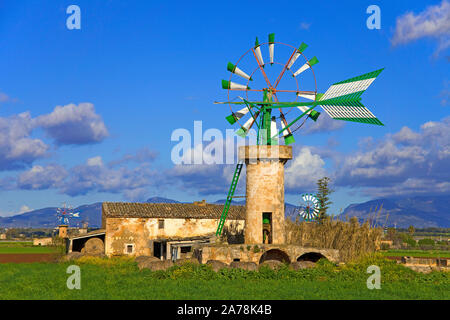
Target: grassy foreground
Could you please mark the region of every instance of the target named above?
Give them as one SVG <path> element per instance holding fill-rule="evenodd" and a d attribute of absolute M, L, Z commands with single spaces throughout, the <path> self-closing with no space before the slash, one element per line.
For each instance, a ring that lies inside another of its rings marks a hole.
<path fill-rule="evenodd" d="M 281 299 L 285 300 L 300 299 L 450 299 L 450 273 L 434 272 L 427 274 L 420 274 L 395 263 L 378 257 L 366 259 L 357 263 L 339 267 L 323 261 L 316 268 L 297 271 L 290 270 L 286 267 L 276 272 L 266 268 L 256 272 L 233 269 L 223 270 L 215 274 L 207 265 L 187 265 L 173 267 L 167 271 L 153 271 L 145 270 L 139 271 L 135 263 L 127 259 L 113 259 L 83 258 L 75 263 L 81 267 L 81 290 L 69 290 L 66 286 L 67 277 L 71 276 L 65 272 L 70 263 L 0 264 L 0 299 L 242 299 L 246 300 L 259 299 Z M 378 265 L 381 269 L 381 290 L 367 290 L 366 282 L 370 274 L 365 273 L 368 265 Z"/>

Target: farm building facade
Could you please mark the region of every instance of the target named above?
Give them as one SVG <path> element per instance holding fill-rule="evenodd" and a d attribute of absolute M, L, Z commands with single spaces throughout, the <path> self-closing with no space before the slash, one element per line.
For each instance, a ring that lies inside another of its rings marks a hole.
<path fill-rule="evenodd" d="M 190 256 L 193 244 L 208 243 L 215 232 L 223 209 L 223 205 L 209 204 L 204 201 L 191 203 L 122 203 L 104 202 L 102 206 L 102 227 L 105 231 L 104 243 L 106 256 L 125 255 L 139 256 L 144 255 L 157 257 L 161 259 L 176 259 Z M 245 206 L 231 206 L 225 226 L 238 232 L 243 231 L 245 220 Z"/>

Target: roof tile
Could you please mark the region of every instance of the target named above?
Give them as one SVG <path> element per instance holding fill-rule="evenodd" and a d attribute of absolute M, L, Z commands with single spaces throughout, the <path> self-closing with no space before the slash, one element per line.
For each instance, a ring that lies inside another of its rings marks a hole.
<path fill-rule="evenodd" d="M 200 205 L 189 203 L 136 203 L 114 202 L 103 202 L 102 209 L 102 214 L 106 217 L 153 218 L 181 218 L 204 219 L 219 219 L 222 213 L 224 205 L 212 204 Z M 230 206 L 227 219 L 234 220 L 245 220 L 245 206 Z"/>

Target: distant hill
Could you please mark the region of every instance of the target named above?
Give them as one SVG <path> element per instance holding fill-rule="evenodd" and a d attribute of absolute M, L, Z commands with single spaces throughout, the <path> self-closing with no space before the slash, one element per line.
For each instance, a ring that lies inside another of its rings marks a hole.
<path fill-rule="evenodd" d="M 450 228 L 450 196 L 418 196 L 413 197 L 386 198 L 373 200 L 358 204 L 353 204 L 347 207 L 341 215 L 344 216 L 357 217 L 361 222 L 370 218 L 373 220 L 375 217 L 374 211 L 382 205 L 377 222 L 381 225 L 394 226 L 402 228 L 408 228 L 411 224 L 417 228 L 438 227 Z"/>
<path fill-rule="evenodd" d="M 245 202 L 247 201 L 243 200 L 239 201 L 240 200 L 233 200 L 231 204 L 234 205 L 245 205 Z M 215 201 L 214 204 L 225 204 L 226 200 L 227 199 L 222 199 Z"/>
<path fill-rule="evenodd" d="M 57 207 L 50 207 L 31 211 L 21 214 L 8 217 L 0 217 L 0 226 L 8 228 L 16 227 L 23 228 L 52 228 L 58 225 L 58 222 L 56 216 Z M 101 202 L 88 205 L 84 205 L 74 208 L 74 212 L 80 212 L 80 218 L 75 218 L 70 221 L 70 226 L 76 226 L 83 221 L 87 221 L 90 227 L 101 227 Z"/>
<path fill-rule="evenodd" d="M 377 220 L 380 225 L 384 226 L 387 218 L 386 226 L 396 226 L 400 228 L 406 228 L 413 224 L 416 228 L 439 227 L 450 228 L 450 196 L 421 196 L 419 197 L 405 197 L 394 199 L 378 199 L 358 204 L 353 204 L 347 207 L 341 215 L 342 218 L 355 216 L 361 221 L 375 218 L 374 210 L 384 204 Z M 56 207 L 48 207 L 9 217 L 0 217 L 0 227 L 12 228 L 10 227 L 52 228 L 58 225 L 56 217 Z M 70 226 L 76 226 L 83 221 L 88 221 L 90 227 L 101 227 L 101 202 L 92 204 L 84 205 L 74 208 L 75 212 L 80 212 L 80 219 L 72 219 Z M 285 216 L 295 220 L 297 213 L 297 206 L 286 202 L 285 211 Z M 147 203 L 182 203 L 176 200 L 160 197 L 153 197 L 146 200 Z M 245 205 L 245 200 L 237 200 L 232 202 L 232 205 Z M 222 199 L 214 202 L 216 204 L 224 204 L 226 200 Z"/>
<path fill-rule="evenodd" d="M 175 200 L 156 196 L 157 197 L 154 197 L 150 198 L 145 201 L 147 203 L 180 203 L 180 202 Z"/>

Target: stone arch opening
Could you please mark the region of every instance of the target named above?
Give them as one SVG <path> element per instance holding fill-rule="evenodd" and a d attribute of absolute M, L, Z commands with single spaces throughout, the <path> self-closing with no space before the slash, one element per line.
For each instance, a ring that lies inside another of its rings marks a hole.
<path fill-rule="evenodd" d="M 276 260 L 285 263 L 290 263 L 290 259 L 288 255 L 284 251 L 277 249 L 271 249 L 263 253 L 259 261 L 259 264 L 261 264 L 265 261 L 272 260 Z"/>
<path fill-rule="evenodd" d="M 327 259 L 325 256 L 318 252 L 308 252 L 303 254 L 297 258 L 297 261 L 305 261 L 316 262 L 323 258 L 323 259 Z"/>

